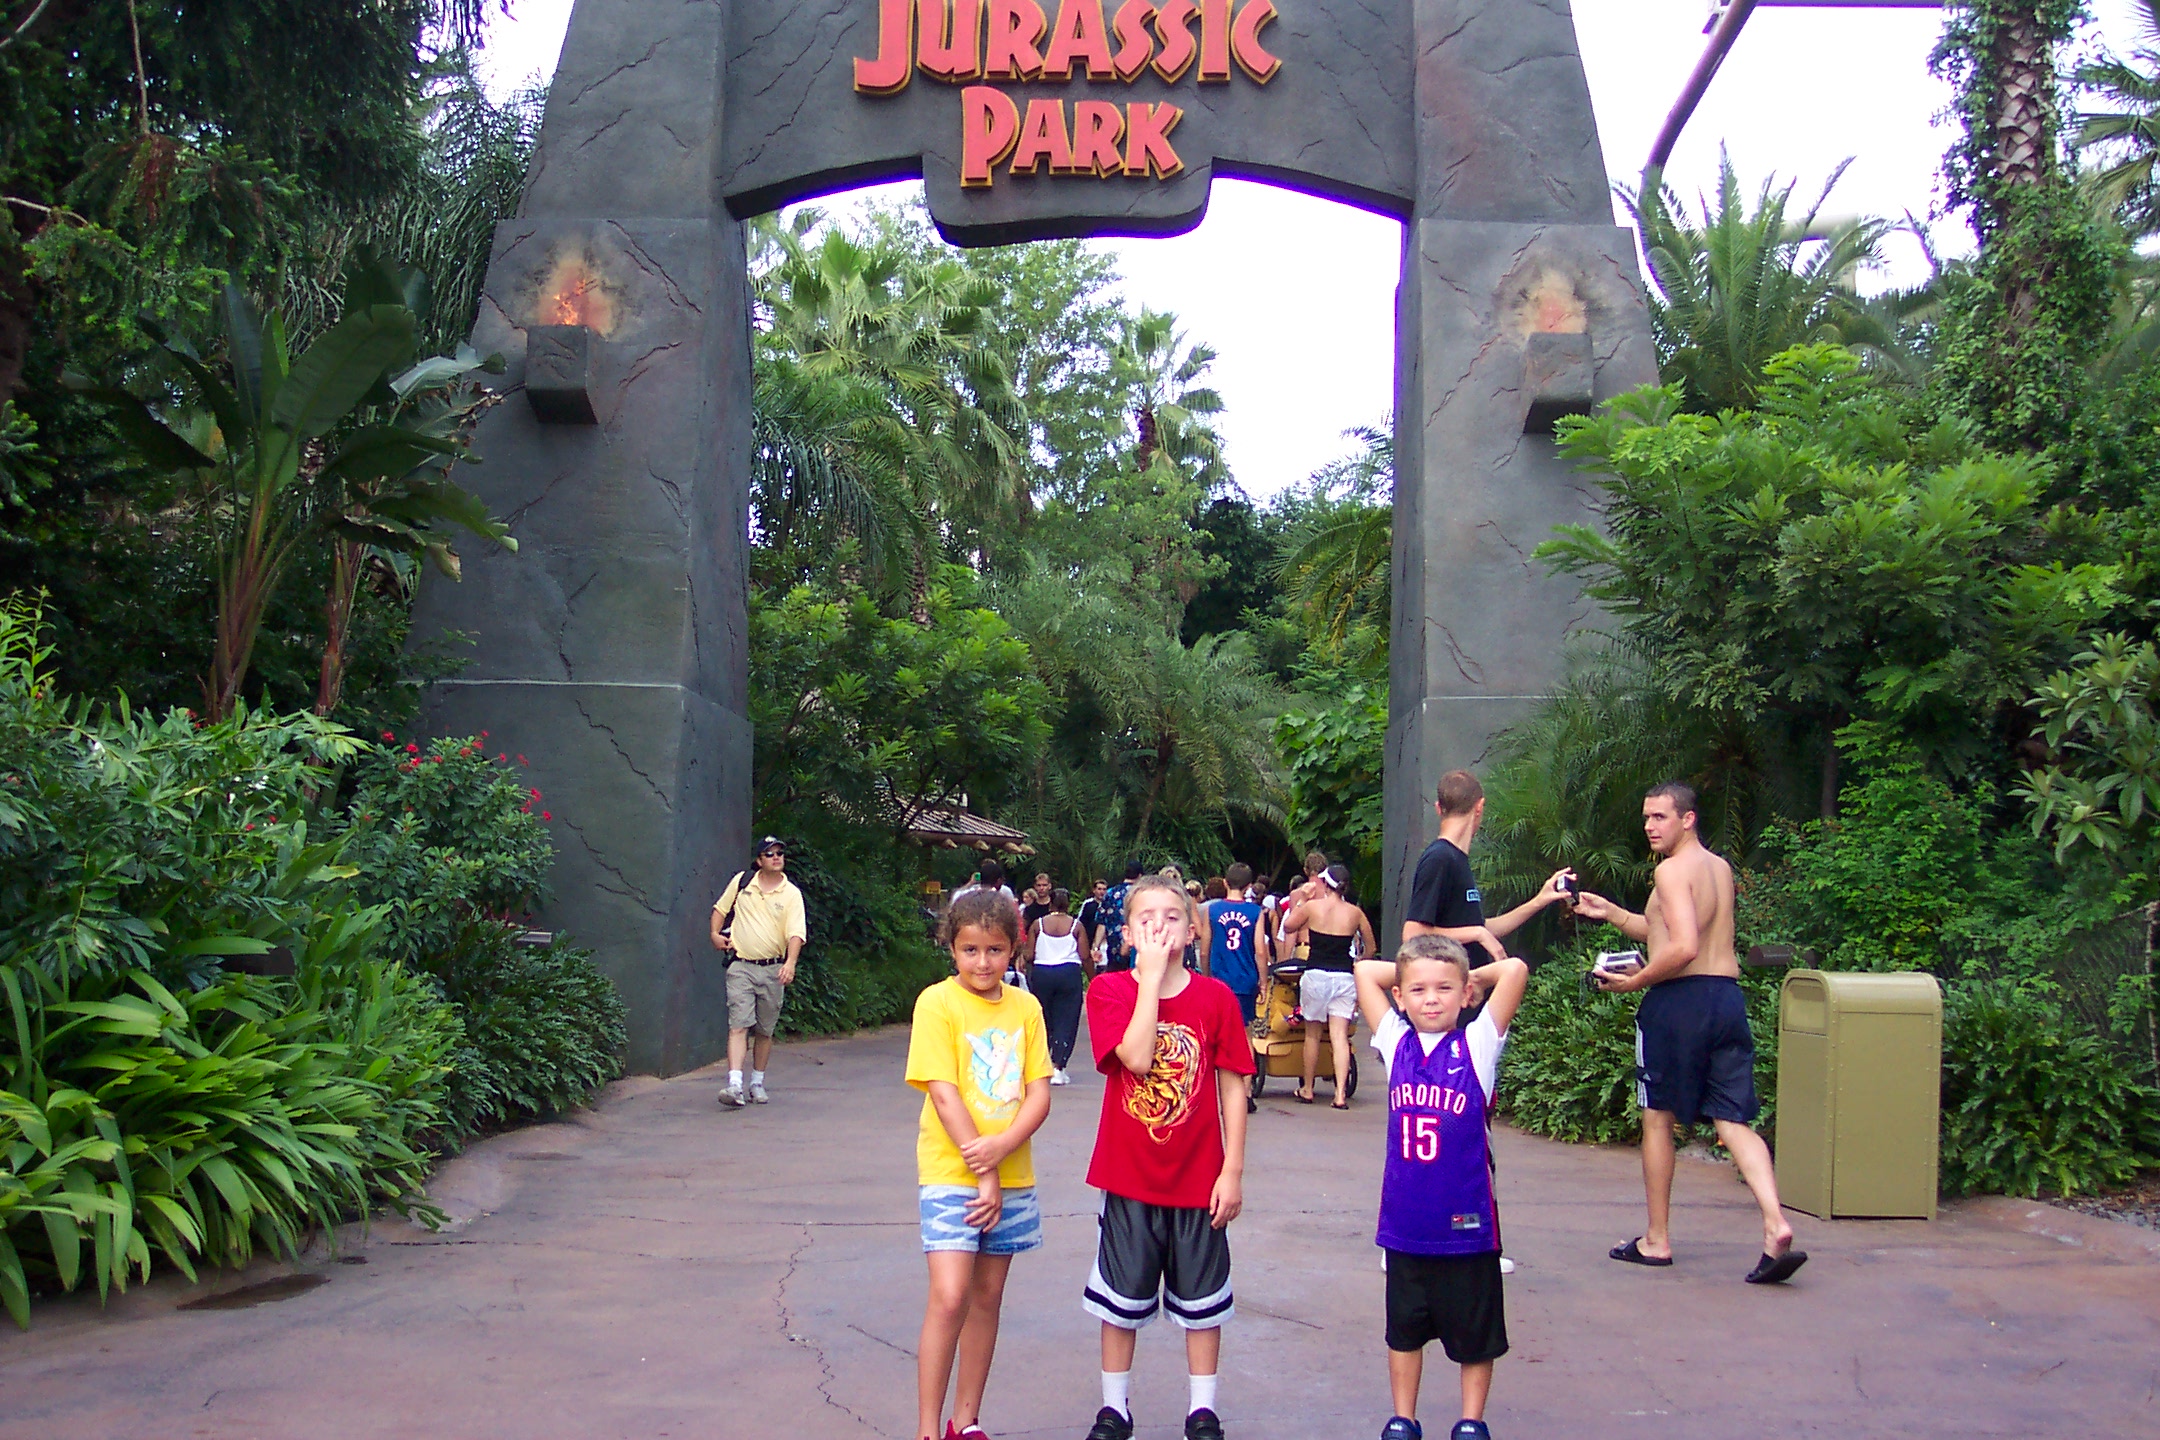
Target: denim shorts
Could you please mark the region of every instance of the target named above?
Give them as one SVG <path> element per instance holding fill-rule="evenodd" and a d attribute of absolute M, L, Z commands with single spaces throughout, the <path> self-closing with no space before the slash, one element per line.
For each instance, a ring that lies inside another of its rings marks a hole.
<path fill-rule="evenodd" d="M 920 1188 L 920 1220 L 924 1251 L 962 1251 L 993 1255 L 1010 1255 L 1040 1247 L 1043 1243 L 1041 1216 L 1034 1187 L 1003 1190 L 1001 1215 L 987 1232 L 968 1223 L 964 1212 L 979 1192 L 972 1186 L 924 1186 Z"/>

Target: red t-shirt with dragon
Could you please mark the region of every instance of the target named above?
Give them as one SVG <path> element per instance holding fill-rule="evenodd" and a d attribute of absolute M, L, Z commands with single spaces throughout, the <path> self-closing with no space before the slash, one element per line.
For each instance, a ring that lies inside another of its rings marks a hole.
<path fill-rule="evenodd" d="M 1085 993 L 1088 1023 L 1097 1065 L 1107 1080 L 1097 1138 L 1087 1179 L 1091 1186 L 1144 1203 L 1183 1208 L 1205 1208 L 1224 1162 L 1217 1069 L 1249 1076 L 1256 1067 L 1236 996 L 1217 979 L 1189 972 L 1185 988 L 1159 1002 L 1155 1059 L 1147 1076 L 1134 1076 L 1114 1054 L 1137 1004 L 1137 979 L 1131 970 L 1097 975 Z"/>

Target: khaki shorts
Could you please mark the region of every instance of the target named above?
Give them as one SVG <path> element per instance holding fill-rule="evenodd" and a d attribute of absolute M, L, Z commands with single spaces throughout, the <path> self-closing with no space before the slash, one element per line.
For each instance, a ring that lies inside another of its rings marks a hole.
<path fill-rule="evenodd" d="M 728 1022 L 730 1030 L 749 1030 L 758 1037 L 772 1038 L 782 1008 L 785 988 L 780 979 L 781 965 L 762 965 L 738 959 L 727 968 L 726 990 L 728 1005 Z"/>

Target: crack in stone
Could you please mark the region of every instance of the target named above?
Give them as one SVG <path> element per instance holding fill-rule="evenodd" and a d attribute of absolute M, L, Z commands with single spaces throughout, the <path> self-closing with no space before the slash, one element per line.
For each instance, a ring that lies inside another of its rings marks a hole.
<path fill-rule="evenodd" d="M 657 278 L 665 290 L 671 303 L 702 317 L 703 311 L 674 280 L 665 267 L 652 257 L 649 251 L 618 222 L 610 219 L 608 226 L 617 235 L 629 259 L 642 271 Z"/>
<path fill-rule="evenodd" d="M 588 134 L 574 149 L 581 151 L 619 124 L 632 113 L 630 108 L 625 108 L 617 113 L 613 118 Z"/>
<path fill-rule="evenodd" d="M 1452 661 L 1463 679 L 1470 684 L 1482 687 L 1486 684 L 1481 665 L 1468 657 L 1450 628 L 1442 622 L 1435 619 L 1428 619 L 1426 623 L 1440 632 L 1445 639 Z"/>
<path fill-rule="evenodd" d="M 550 497 L 556 488 L 573 477 L 567 472 L 563 472 L 548 482 L 537 496 L 521 504 L 511 511 L 505 523 L 513 532 L 529 511 L 543 503 Z"/>
<path fill-rule="evenodd" d="M 667 918 L 667 912 L 649 901 L 633 882 L 629 881 L 620 869 L 604 860 L 576 823 L 558 815 L 557 820 L 575 835 L 593 863 L 615 877 L 625 888 L 618 890 L 603 884 L 597 887 L 606 893 L 615 894 L 632 901 L 648 912 L 656 916 Z"/>
<path fill-rule="evenodd" d="M 1515 553 L 1525 573 L 1534 577 L 1534 571 L 1529 557 L 1505 532 L 1496 521 L 1487 520 L 1480 523 L 1476 528 L 1490 531 L 1509 549 Z"/>
<path fill-rule="evenodd" d="M 673 806 L 669 796 L 635 761 L 621 743 L 612 727 L 594 718 L 578 697 L 572 696 L 572 702 L 589 727 L 602 731 L 607 737 L 611 746 L 629 769 L 644 782 L 661 804 L 664 809 L 673 814 Z"/>
<path fill-rule="evenodd" d="M 652 60 L 663 46 L 668 43 L 668 37 L 664 36 L 652 43 L 641 57 L 617 66 L 580 88 L 565 101 L 566 108 L 573 107 L 593 90 L 626 72 Z"/>

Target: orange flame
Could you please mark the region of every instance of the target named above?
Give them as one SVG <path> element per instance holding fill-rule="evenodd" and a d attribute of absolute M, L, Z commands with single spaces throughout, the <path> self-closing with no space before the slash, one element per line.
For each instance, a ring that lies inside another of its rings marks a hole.
<path fill-rule="evenodd" d="M 578 259 L 566 258 L 557 264 L 548 289 L 550 297 L 545 306 L 547 323 L 559 325 L 578 325 L 603 335 L 613 328 L 613 297 L 607 286 Z"/>

